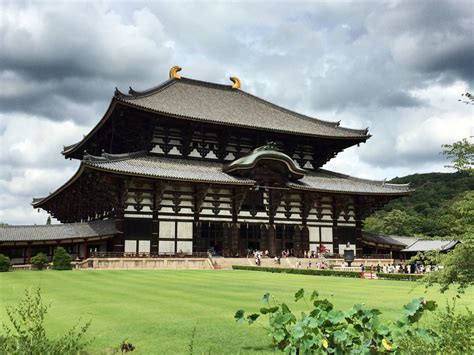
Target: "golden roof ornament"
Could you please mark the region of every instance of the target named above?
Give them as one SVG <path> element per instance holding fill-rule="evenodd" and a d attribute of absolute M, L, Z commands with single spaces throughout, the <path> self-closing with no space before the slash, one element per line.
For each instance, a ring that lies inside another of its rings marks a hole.
<path fill-rule="evenodd" d="M 230 79 L 233 83 L 232 88 L 236 89 L 240 89 L 241 85 L 241 82 L 239 78 L 235 76 L 231 76 L 233 77 L 230 77 Z"/>
<path fill-rule="evenodd" d="M 177 73 L 182 70 L 182 68 L 178 66 L 172 66 L 169 72 L 169 78 L 172 79 L 179 79 L 182 77 Z"/>

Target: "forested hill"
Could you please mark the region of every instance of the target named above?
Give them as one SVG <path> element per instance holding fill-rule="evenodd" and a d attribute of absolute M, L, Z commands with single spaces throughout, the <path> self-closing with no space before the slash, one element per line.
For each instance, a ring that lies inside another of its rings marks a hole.
<path fill-rule="evenodd" d="M 416 235 L 444 237 L 453 235 L 453 224 L 460 222 L 453 209 L 463 203 L 468 204 L 473 202 L 469 198 L 474 190 L 474 176 L 464 173 L 429 173 L 425 174 L 415 174 L 392 179 L 390 183 L 409 183 L 416 191 L 409 196 L 392 201 L 385 206 L 383 210 L 377 212 L 366 220 L 364 230 L 387 234 L 406 235 Z"/>

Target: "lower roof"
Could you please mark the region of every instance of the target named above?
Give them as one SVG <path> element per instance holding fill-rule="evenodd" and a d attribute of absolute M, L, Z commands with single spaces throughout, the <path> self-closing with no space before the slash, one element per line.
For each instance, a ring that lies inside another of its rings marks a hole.
<path fill-rule="evenodd" d="M 256 184 L 256 180 L 234 176 L 223 171 L 224 164 L 197 160 L 165 157 L 147 154 L 145 151 L 125 154 L 110 154 L 104 153 L 100 156 L 85 155 L 80 167 L 74 176 L 60 188 L 48 196 L 43 198 L 33 199 L 33 206 L 37 207 L 59 193 L 77 180 L 86 169 L 111 173 L 120 175 L 142 177 L 176 181 L 247 186 L 252 186 Z M 308 171 L 306 175 L 297 182 L 288 182 L 287 186 L 291 189 L 333 193 L 390 196 L 402 196 L 411 192 L 409 185 L 388 184 L 383 181 L 361 179 L 321 169 L 317 171 Z"/>
<path fill-rule="evenodd" d="M 6 226 L 0 226 L 0 242 L 23 242 L 67 240 L 111 236 L 118 233 L 115 227 L 115 220 L 111 219 L 107 220 L 101 220 L 89 222 L 43 225 L 28 225 Z"/>
<path fill-rule="evenodd" d="M 376 244 L 380 245 L 381 244 L 399 247 L 404 248 L 414 243 L 417 239 L 416 237 L 400 236 L 386 235 L 367 232 L 363 231 L 362 234 L 362 238 L 363 242 Z"/>
<path fill-rule="evenodd" d="M 450 241 L 444 240 L 438 240 L 418 239 L 412 244 L 406 248 L 401 251 L 406 252 L 424 252 L 434 250 L 442 251 L 446 251 L 452 249 L 460 242 L 455 240 Z"/>

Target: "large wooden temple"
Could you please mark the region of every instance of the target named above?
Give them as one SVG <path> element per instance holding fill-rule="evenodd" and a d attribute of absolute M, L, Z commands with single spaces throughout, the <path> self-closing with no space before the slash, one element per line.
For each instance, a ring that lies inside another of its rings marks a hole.
<path fill-rule="evenodd" d="M 338 122 L 327 122 L 285 109 L 241 90 L 239 78 L 231 77 L 232 85 L 215 84 L 182 77 L 178 73 L 180 67 L 172 67 L 168 81 L 146 91 L 129 90 L 127 95 L 117 89 L 105 114 L 93 129 L 78 143 L 64 147 L 63 156 L 81 161 L 78 171 L 63 185 L 47 197 L 33 199 L 33 207 L 43 209 L 65 225 L 104 230 L 91 236 L 71 235 L 65 238 L 5 238 L 1 240 L 0 251 L 10 248 L 41 248 L 53 243 L 65 245 L 80 257 L 87 257 L 89 250 L 106 252 L 154 255 L 213 251 L 222 256 L 245 256 L 249 249 L 267 250 L 270 255 L 280 254 L 282 250 L 290 250 L 296 255 L 323 247 L 330 253 L 342 254 L 347 242 L 351 242 L 358 256 L 362 251 L 362 220 L 389 200 L 409 193 L 409 186 L 356 178 L 322 169 L 323 165 L 346 148 L 366 142 L 370 137 L 367 129 L 352 129 L 341 127 Z"/>

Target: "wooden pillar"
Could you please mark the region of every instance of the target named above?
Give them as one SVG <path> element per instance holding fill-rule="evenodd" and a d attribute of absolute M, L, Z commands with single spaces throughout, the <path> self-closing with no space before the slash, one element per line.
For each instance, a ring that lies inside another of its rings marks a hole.
<path fill-rule="evenodd" d="M 268 242 L 268 247 L 269 255 L 274 256 L 276 255 L 276 232 L 274 224 L 269 224 L 268 228 L 266 231 L 267 238 Z"/>
<path fill-rule="evenodd" d="M 128 190 L 128 181 L 123 180 L 118 183 L 116 193 L 115 204 L 114 208 L 115 214 L 115 226 L 117 230 L 118 234 L 114 239 L 113 252 L 124 252 L 124 242 L 125 238 L 124 233 L 124 217 L 125 203 L 127 198 Z"/>
<path fill-rule="evenodd" d="M 25 264 L 29 264 L 31 260 L 32 252 L 32 243 L 30 242 L 28 242 L 26 250 L 26 252 L 24 260 Z"/>
<path fill-rule="evenodd" d="M 154 203 L 152 215 L 152 230 L 151 247 L 151 251 L 150 249 L 151 254 L 154 254 L 159 255 L 159 227 L 158 210 Z"/>
<path fill-rule="evenodd" d="M 240 254 L 241 249 L 240 235 L 239 224 L 237 223 L 232 223 L 229 230 L 230 239 L 231 243 L 230 247 L 232 256 L 244 256 Z"/>
<path fill-rule="evenodd" d="M 305 251 L 309 252 L 309 228 L 305 225 L 303 226 L 302 226 L 300 234 L 301 236 L 301 245 L 302 253 L 306 252 Z"/>
<path fill-rule="evenodd" d="M 88 240 L 89 239 L 85 238 L 83 244 L 84 250 L 84 254 L 86 260 L 89 256 L 88 244 Z"/>

